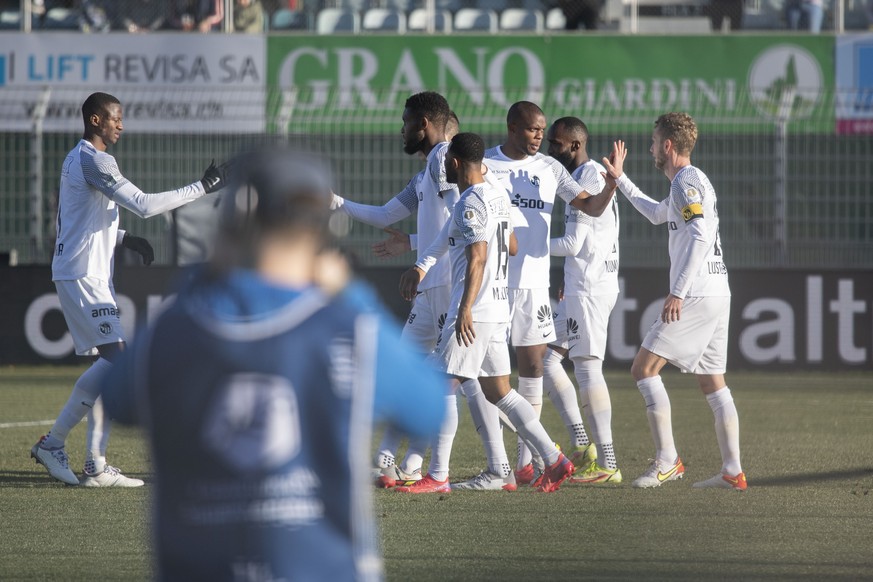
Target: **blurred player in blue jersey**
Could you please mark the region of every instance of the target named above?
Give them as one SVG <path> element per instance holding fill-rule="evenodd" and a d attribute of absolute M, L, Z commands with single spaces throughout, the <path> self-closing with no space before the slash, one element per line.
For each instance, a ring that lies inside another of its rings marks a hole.
<path fill-rule="evenodd" d="M 137 340 L 103 387 L 106 408 L 121 420 L 140 420 L 150 433 L 157 484 L 155 523 L 159 578 L 177 580 L 376 580 L 382 572 L 368 484 L 372 423 L 381 418 L 422 439 L 437 433 L 444 413 L 445 383 L 401 339 L 366 289 L 329 274 L 338 271 L 325 248 L 331 191 L 327 172 L 312 158 L 276 147 L 245 155 L 234 163 L 234 178 L 223 199 L 222 219 L 214 262 L 186 286 L 145 336 Z M 416 377 L 416 390 L 408 390 L 408 378 Z"/>
<path fill-rule="evenodd" d="M 659 203 L 646 195 L 622 172 L 627 151 L 622 140 L 614 144 L 612 160 L 604 158 L 607 184 L 618 186 L 634 207 L 653 224 L 668 224 L 670 263 L 670 287 L 660 318 L 652 324 L 632 365 L 631 372 L 646 402 L 648 419 L 656 450 L 656 458 L 645 472 L 631 484 L 635 487 L 648 488 L 682 478 L 686 470 L 674 444 L 670 401 L 659 372 L 669 362 L 686 372 L 695 374 L 715 418 L 715 428 L 722 459 L 721 471 L 712 478 L 695 483 L 694 487 L 745 490 L 748 482 L 740 464 L 739 427 L 737 410 L 725 379 L 730 301 L 730 290 L 720 242 L 715 190 L 706 175 L 691 163 L 690 157 L 698 136 L 697 126 L 689 114 L 672 112 L 662 115 L 656 120 L 650 149 L 655 165 L 671 182 L 669 196 Z"/>
<path fill-rule="evenodd" d="M 143 485 L 143 481 L 126 477 L 116 468 L 106 463 L 106 451 L 110 427 L 98 398 L 100 376 L 110 368 L 124 346 L 125 335 L 122 329 L 112 281 L 115 246 L 120 245 L 140 253 L 146 265 L 154 260 L 153 249 L 146 240 L 129 234 L 119 228 L 119 205 L 144 218 L 174 209 L 224 186 L 222 169 L 210 166 L 201 180 L 175 190 L 159 193 L 144 193 L 121 174 L 115 159 L 106 150 L 118 141 L 123 131 L 122 106 L 115 96 L 100 92 L 89 95 L 82 107 L 85 135 L 68 154 L 62 167 L 57 220 L 57 238 L 52 263 L 52 276 L 64 316 L 74 342 L 77 356 L 99 356 L 77 381 L 68 400 L 48 435 L 43 436 L 31 449 L 31 456 L 46 468 L 53 478 L 71 485 L 81 484 L 70 468 L 65 446 L 67 435 L 87 414 L 86 460 L 81 485 L 92 487 L 134 487 Z"/>

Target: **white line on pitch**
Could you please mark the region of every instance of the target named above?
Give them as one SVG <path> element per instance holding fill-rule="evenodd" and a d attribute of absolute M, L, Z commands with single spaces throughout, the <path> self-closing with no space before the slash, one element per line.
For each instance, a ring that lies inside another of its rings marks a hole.
<path fill-rule="evenodd" d="M 0 429 L 6 428 L 29 427 L 34 426 L 53 425 L 55 421 L 53 420 L 40 420 L 38 421 L 10 422 L 8 423 L 0 423 Z"/>

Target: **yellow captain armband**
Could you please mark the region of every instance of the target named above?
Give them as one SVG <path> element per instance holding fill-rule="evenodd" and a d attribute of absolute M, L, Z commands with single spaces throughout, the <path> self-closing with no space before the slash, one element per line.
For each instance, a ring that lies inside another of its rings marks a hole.
<path fill-rule="evenodd" d="M 702 204 L 698 203 L 691 203 L 684 207 L 681 212 L 683 218 L 686 223 L 696 218 L 703 218 L 703 209 Z"/>

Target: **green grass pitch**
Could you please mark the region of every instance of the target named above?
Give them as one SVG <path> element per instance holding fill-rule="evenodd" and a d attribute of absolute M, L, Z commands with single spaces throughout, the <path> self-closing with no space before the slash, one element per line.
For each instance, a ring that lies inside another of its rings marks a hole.
<path fill-rule="evenodd" d="M 514 493 L 497 492 L 410 496 L 388 491 L 375 491 L 375 507 L 380 519 L 388 580 L 698 580 L 873 579 L 873 373 L 737 373 L 727 375 L 740 415 L 743 464 L 749 479 L 749 491 L 693 490 L 690 482 L 716 474 L 720 465 L 712 415 L 693 378 L 670 372 L 663 375 L 672 402 L 675 439 L 687 468 L 686 479 L 651 490 L 633 490 L 628 483 L 645 469 L 653 452 L 642 399 L 627 373 L 609 372 L 615 445 L 625 484 L 597 489 L 565 484 L 557 494 L 543 495 L 526 488 Z M 0 580 L 144 580 L 151 576 L 148 540 L 149 484 L 138 490 L 92 490 L 63 487 L 29 459 L 29 448 L 49 427 L 22 424 L 53 419 L 82 368 L 0 368 Z M 131 475 L 150 480 L 148 450 L 138 429 L 114 428 L 109 460 Z M 482 450 L 464 406 L 452 460 L 452 480 L 466 479 L 485 467 Z M 550 402 L 544 404 L 543 421 L 553 438 L 564 444 L 568 438 Z M 84 424 L 73 431 L 68 446 L 74 471 L 82 468 Z M 506 434 L 507 449 L 514 458 L 514 435 Z"/>

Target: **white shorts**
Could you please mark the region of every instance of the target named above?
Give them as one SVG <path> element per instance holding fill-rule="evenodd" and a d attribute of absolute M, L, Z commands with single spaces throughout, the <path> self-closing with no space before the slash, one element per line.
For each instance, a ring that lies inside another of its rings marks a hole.
<path fill-rule="evenodd" d="M 532 346 L 553 343 L 556 337 L 548 288 L 530 289 L 515 289 L 509 288 L 510 310 L 510 338 L 512 346 Z"/>
<path fill-rule="evenodd" d="M 82 356 L 95 356 L 100 354 L 95 346 L 125 342 L 125 336 L 122 326 L 112 284 L 92 277 L 85 277 L 74 280 L 55 281 L 55 286 L 64 317 L 74 342 L 76 354 Z"/>
<path fill-rule="evenodd" d="M 439 339 L 446 317 L 450 300 L 451 290 L 449 285 L 442 285 L 425 290 L 418 294 L 413 301 L 411 310 L 402 331 L 402 339 L 419 346 L 423 354 L 428 354 L 434 350 Z"/>
<path fill-rule="evenodd" d="M 555 313 L 555 322 L 557 341 L 553 344 L 569 350 L 569 357 L 593 357 L 601 360 L 605 358 L 609 317 L 617 299 L 617 294 L 594 296 L 566 296 L 558 306 Z"/>
<path fill-rule="evenodd" d="M 455 317 L 445 325 L 438 346 L 431 357 L 438 369 L 445 371 L 447 374 L 467 379 L 483 377 L 505 376 L 511 374 L 511 367 L 508 346 L 506 342 L 507 330 L 507 323 L 473 322 L 475 338 L 470 346 L 459 344 L 455 334 Z"/>
<path fill-rule="evenodd" d="M 658 319 L 648 331 L 642 343 L 643 348 L 669 361 L 684 372 L 698 374 L 723 374 L 726 370 L 729 317 L 730 313 L 730 297 L 693 297 L 683 300 L 679 321 L 667 324 Z"/>

